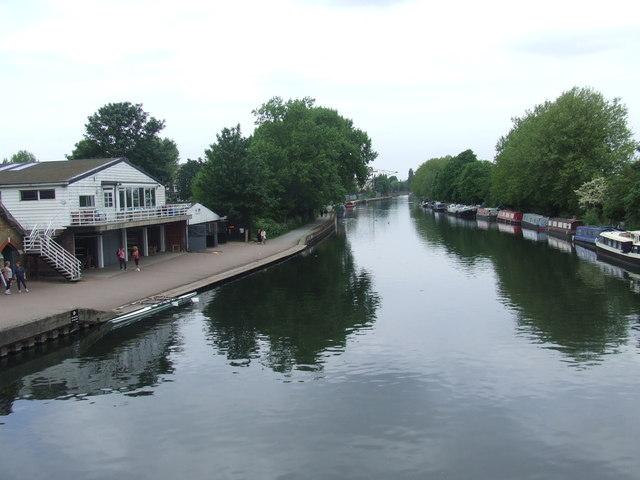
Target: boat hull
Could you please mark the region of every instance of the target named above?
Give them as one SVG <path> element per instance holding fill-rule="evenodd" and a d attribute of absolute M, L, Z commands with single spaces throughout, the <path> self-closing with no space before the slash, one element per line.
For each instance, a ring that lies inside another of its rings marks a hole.
<path fill-rule="evenodd" d="M 198 293 L 196 292 L 191 292 L 181 296 L 168 298 L 164 298 L 154 303 L 149 304 L 141 308 L 120 316 L 111 319 L 110 322 L 114 327 L 118 327 L 129 324 L 136 321 L 159 312 L 175 307 L 181 306 L 194 300 L 191 299 Z"/>
<path fill-rule="evenodd" d="M 640 231 L 631 232 L 617 231 L 607 231 L 600 234 L 596 242 L 596 246 L 598 257 L 637 272 L 640 271 Z"/>
<path fill-rule="evenodd" d="M 525 213 L 523 216 L 521 224 L 524 229 L 533 230 L 537 232 L 546 232 L 549 220 L 549 217 L 537 214 Z"/>

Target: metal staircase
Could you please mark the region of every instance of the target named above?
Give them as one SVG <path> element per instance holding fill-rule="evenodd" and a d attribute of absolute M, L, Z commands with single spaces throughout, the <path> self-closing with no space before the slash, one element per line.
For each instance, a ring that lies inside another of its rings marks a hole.
<path fill-rule="evenodd" d="M 28 236 L 25 236 L 23 245 L 26 252 L 38 254 L 44 261 L 68 280 L 73 281 L 79 281 L 81 274 L 81 262 L 72 254 L 66 250 L 59 244 L 52 239 L 54 231 L 51 227 L 44 230 L 38 229 L 36 224 Z"/>

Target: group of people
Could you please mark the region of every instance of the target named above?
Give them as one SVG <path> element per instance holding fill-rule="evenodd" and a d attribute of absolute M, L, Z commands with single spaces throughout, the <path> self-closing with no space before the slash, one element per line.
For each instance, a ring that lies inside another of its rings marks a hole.
<path fill-rule="evenodd" d="M 121 247 L 117 252 L 117 256 L 119 261 L 120 270 L 127 270 L 126 253 L 125 248 Z M 134 260 L 136 268 L 136 271 L 140 271 L 139 265 L 140 253 L 138 247 L 134 245 L 132 253 L 132 256 Z"/>
<path fill-rule="evenodd" d="M 5 290 L 5 294 L 7 295 L 11 294 L 11 289 L 13 281 L 15 280 L 18 289 L 18 293 L 22 293 L 22 287 L 27 294 L 29 291 L 26 282 L 26 272 L 21 262 L 16 262 L 15 269 L 12 269 L 11 262 L 6 261 L 0 272 L 0 277 Z M 127 270 L 126 255 L 125 249 L 121 247 L 116 253 L 120 263 L 120 269 Z M 140 271 L 139 265 L 140 253 L 137 246 L 133 246 L 132 257 L 135 263 L 136 271 Z"/>
<path fill-rule="evenodd" d="M 263 245 L 265 244 L 266 240 L 266 231 L 263 229 L 258 229 L 257 234 L 257 241 Z"/>
<path fill-rule="evenodd" d="M 16 262 L 15 271 L 11 268 L 11 262 L 6 261 L 0 275 L 5 289 L 5 294 L 11 294 L 11 285 L 13 280 L 15 279 L 18 287 L 18 292 L 22 293 L 22 287 L 24 287 L 25 292 L 29 292 L 26 283 L 26 272 L 21 262 Z"/>

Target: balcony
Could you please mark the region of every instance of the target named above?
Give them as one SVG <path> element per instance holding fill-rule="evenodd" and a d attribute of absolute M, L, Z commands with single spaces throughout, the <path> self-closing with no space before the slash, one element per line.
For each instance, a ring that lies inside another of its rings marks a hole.
<path fill-rule="evenodd" d="M 162 219 L 169 220 L 176 217 L 185 217 L 188 215 L 187 211 L 193 205 L 189 204 L 171 204 L 150 208 L 137 208 L 114 212 L 108 212 L 98 209 L 86 209 L 71 212 L 71 226 L 101 226 L 133 222 L 140 222 L 158 220 Z"/>

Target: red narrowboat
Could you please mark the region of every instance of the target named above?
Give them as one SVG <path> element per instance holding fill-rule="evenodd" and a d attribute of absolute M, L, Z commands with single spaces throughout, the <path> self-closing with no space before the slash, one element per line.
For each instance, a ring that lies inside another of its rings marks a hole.
<path fill-rule="evenodd" d="M 523 216 L 522 212 L 509 210 L 499 210 L 497 217 L 497 222 L 504 223 L 512 225 L 521 225 L 522 220 Z"/>
<path fill-rule="evenodd" d="M 574 218 L 573 219 L 559 218 L 555 217 L 549 219 L 547 230 L 549 236 L 554 236 L 554 237 L 566 240 L 571 241 L 576 232 L 577 227 L 583 225 L 583 222 Z"/>

